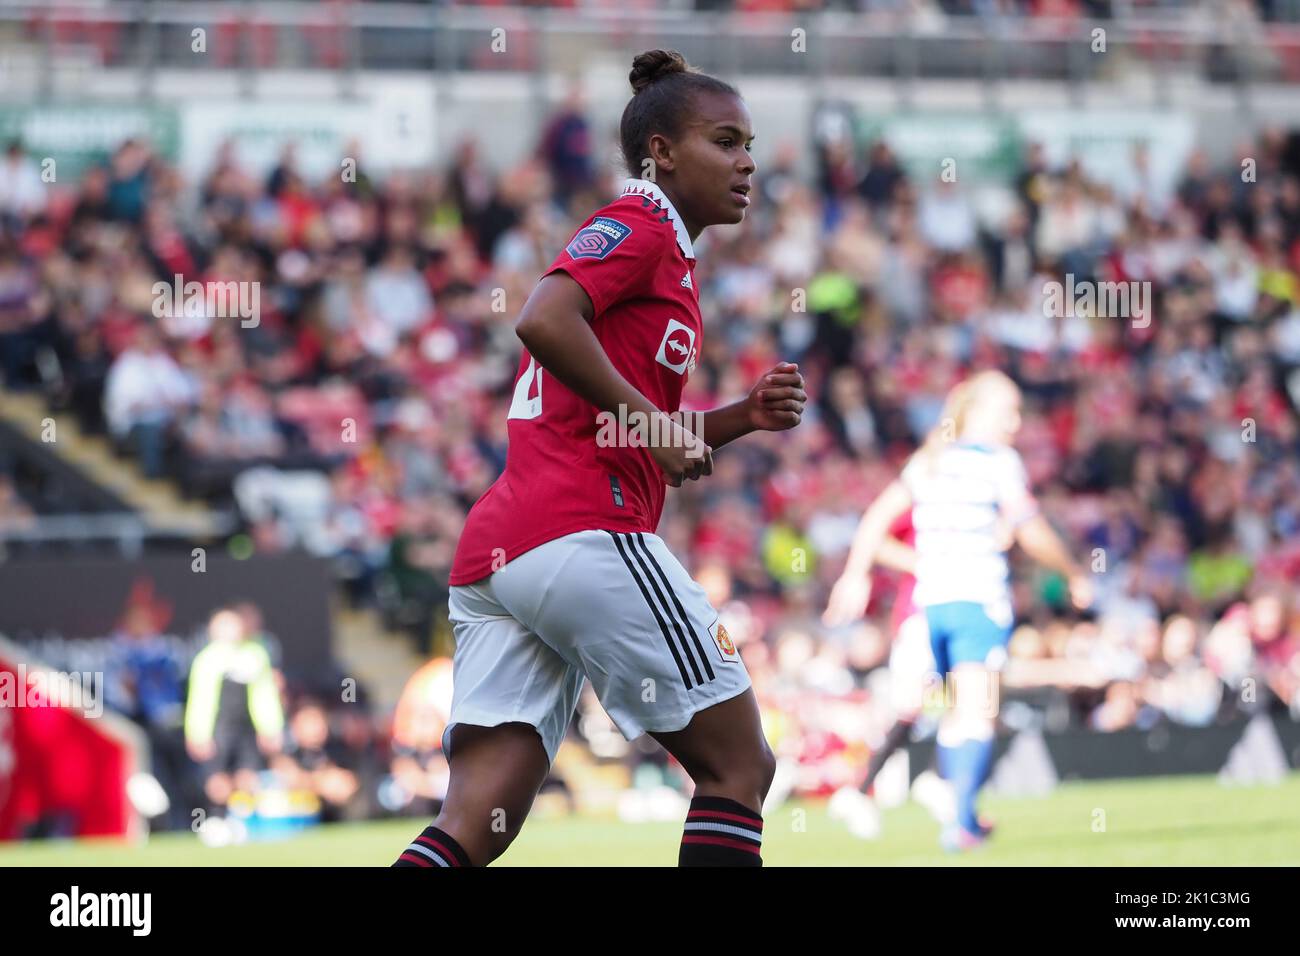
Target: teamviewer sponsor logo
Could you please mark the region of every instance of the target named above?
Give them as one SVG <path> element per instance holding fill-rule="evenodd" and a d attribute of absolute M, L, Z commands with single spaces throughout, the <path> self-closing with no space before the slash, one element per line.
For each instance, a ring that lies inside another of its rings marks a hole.
<path fill-rule="evenodd" d="M 54 927 L 130 927 L 134 936 L 149 936 L 151 929 L 151 893 L 82 893 L 77 885 L 73 885 L 68 893 L 56 893 L 51 898 L 50 925 Z"/>
<path fill-rule="evenodd" d="M 695 346 L 695 336 L 693 330 L 684 324 L 674 319 L 670 318 L 655 360 L 678 374 L 685 374 L 692 359 Z"/>

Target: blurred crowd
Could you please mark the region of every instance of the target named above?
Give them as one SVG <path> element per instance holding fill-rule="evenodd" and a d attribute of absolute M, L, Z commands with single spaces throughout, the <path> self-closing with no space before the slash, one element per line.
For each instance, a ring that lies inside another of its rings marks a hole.
<path fill-rule="evenodd" d="M 996 186 L 917 178 L 882 141 L 831 140 L 813 145 L 813 176 L 800 175 L 800 145 L 783 143 L 755 176 L 759 196 L 743 225 L 710 229 L 696 246 L 706 339 L 684 406 L 702 410 L 738 398 L 778 359 L 799 362 L 811 395 L 804 422 L 791 433 L 753 435 L 718 453 L 714 475 L 671 494 L 659 534 L 706 589 L 745 654 L 776 742 L 819 775 L 841 755 L 849 765 L 890 720 L 874 684 L 885 674 L 895 580 L 882 571 L 864 622 L 829 633 L 817 621 L 863 509 L 894 475 L 935 419 L 947 390 L 970 370 L 997 366 L 1015 377 L 1027 397 L 1020 449 L 1042 506 L 1094 573 L 1100 597 L 1090 614 L 1071 613 L 1061 580 L 1016 567 L 1017 624 L 1007 676 L 1011 686 L 1057 688 L 1084 724 L 1106 731 L 1166 719 L 1193 725 L 1268 706 L 1300 711 L 1300 171 L 1285 134 L 1267 129 L 1221 166 L 1195 151 L 1175 184 L 1162 186 L 1140 146 L 1126 175 L 1098 182 L 1076 162 L 1053 168 L 1040 144 L 1028 144 L 1013 182 Z M 505 463 L 506 417 L 520 347 L 512 324 L 535 281 L 578 224 L 613 195 L 620 174 L 597 164 L 595 137 L 577 95 L 549 120 L 533 156 L 498 169 L 471 137 L 444 167 L 371 175 L 362 146 L 349 146 L 343 175 L 309 180 L 290 146 L 269 175 L 253 175 L 228 144 L 201 182 L 187 183 L 143 141 L 130 141 L 73 185 L 45 188 L 35 161 L 13 142 L 0 160 L 0 350 L 7 389 L 38 388 L 90 430 L 101 429 L 146 472 L 220 504 L 236 503 L 260 554 L 300 547 L 331 559 L 353 602 L 376 607 L 428 652 L 445 654 L 447 574 L 465 513 Z M 1150 302 L 1123 317 L 1045 310 L 1048 282 L 1149 282 Z M 159 309 L 155 284 L 179 275 L 203 284 L 258 283 L 260 310 L 253 324 L 180 302 Z M 588 699 L 577 730 L 590 749 L 609 756 L 635 755 Z M 21 502 L 8 502 L 8 520 L 25 520 Z M 413 744 L 423 774 L 430 748 Z"/>
<path fill-rule="evenodd" d="M 96 5 L 51 9 L 36 2 L 15 18 L 15 36 L 52 60 L 85 56 L 102 66 L 138 68 L 143 74 L 159 68 L 268 70 L 286 66 L 343 71 L 354 68 L 390 70 L 550 71 L 568 66 L 568 49 L 583 49 L 588 33 L 571 25 L 587 14 L 652 17 L 664 7 L 651 0 L 446 0 L 433 4 L 402 3 L 403 9 L 380 12 L 389 0 L 302 0 L 277 6 L 264 17 L 249 19 L 219 5 L 187 18 L 184 4 L 169 9 L 155 21 L 136 20 Z M 859 17 L 887 44 L 865 55 L 841 45 L 831 69 L 888 76 L 914 68 L 933 75 L 987 79 L 987 57 L 970 43 L 972 30 L 994 39 L 1015 36 L 1015 75 L 1080 78 L 1091 71 L 1083 62 L 1066 56 L 1065 37 L 1093 44 L 1089 24 L 1125 24 L 1124 35 L 1111 39 L 1145 59 L 1175 62 L 1214 83 L 1270 79 L 1293 82 L 1300 73 L 1295 41 L 1284 27 L 1298 19 L 1295 5 L 1281 0 L 1132 0 L 1121 4 L 1110 0 L 674 0 L 673 14 L 721 17 L 724 25 L 694 36 L 739 33 L 754 41 L 728 49 L 697 46 L 728 63 L 731 50 L 751 69 L 786 70 L 791 64 L 782 19 L 828 15 L 834 22 L 811 30 L 835 39 L 839 24 Z M 500 49 L 471 42 L 479 26 L 451 21 L 451 41 L 434 41 L 439 27 L 424 16 L 429 8 L 459 8 L 465 16 L 498 17 L 510 28 L 511 43 Z M 900 61 L 888 44 L 901 40 L 924 53 L 912 63 Z M 538 22 L 530 12 L 543 7 L 557 12 L 549 23 Z M 193 48 L 195 23 L 205 31 L 202 50 Z M 747 29 L 736 31 L 725 26 L 732 19 Z M 323 8 L 320 15 L 303 15 L 311 7 Z"/>
<path fill-rule="evenodd" d="M 173 626 L 170 603 L 147 582 L 138 582 L 128 596 L 123 613 L 112 632 L 101 637 L 69 641 L 47 634 L 32 647 L 44 662 L 58 669 L 104 674 L 104 704 L 139 727 L 148 755 L 148 782 L 133 781 L 132 800 L 154 830 L 191 829 L 212 845 L 273 836 L 319 823 L 366 819 L 409 812 L 433 812 L 445 792 L 446 762 L 437 751 L 450 702 L 450 661 L 438 657 L 413 677 L 394 714 L 378 713 L 365 686 L 353 680 L 304 679 L 281 666 L 279 640 L 267 627 L 258 604 L 241 600 L 218 607 L 192 634 Z"/>
<path fill-rule="evenodd" d="M 1088 18 L 1107 19 L 1118 16 L 1214 13 L 1244 15 L 1268 20 L 1293 18 L 1293 11 L 1277 0 L 1241 0 L 1213 3 L 1203 0 L 1185 0 L 1176 4 L 1145 0 L 1119 5 L 1110 0 L 686 0 L 675 5 L 686 10 L 753 12 L 806 12 L 823 11 L 906 14 L 924 18 L 943 14 L 948 16 Z M 86 22 L 79 18 L 76 11 L 68 11 L 57 19 L 56 37 L 67 42 L 75 39 L 98 44 L 107 56 L 117 52 L 123 30 L 115 23 Z M 544 7 L 564 9 L 606 6 L 599 0 L 452 0 L 441 5 L 465 7 Z M 315 56 L 326 63 L 340 56 L 330 25 L 316 24 L 311 34 Z M 330 0 L 328 6 L 342 8 L 352 4 L 384 4 L 395 0 Z M 239 24 L 234 17 L 218 16 L 213 21 L 224 31 L 233 32 Z M 254 53 L 272 63 L 275 50 L 266 50 L 260 43 Z M 644 0 L 633 0 L 632 8 L 650 8 Z M 34 18 L 31 25 L 38 28 L 42 20 Z"/>

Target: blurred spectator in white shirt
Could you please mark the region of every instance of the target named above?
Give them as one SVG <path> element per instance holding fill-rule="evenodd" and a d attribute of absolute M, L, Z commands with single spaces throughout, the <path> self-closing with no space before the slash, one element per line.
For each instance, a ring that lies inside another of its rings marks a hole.
<path fill-rule="evenodd" d="M 163 458 L 168 431 L 180 412 L 194 403 L 197 393 L 194 382 L 165 349 L 157 332 L 151 325 L 143 324 L 138 327 L 134 344 L 121 353 L 110 368 L 105 387 L 105 417 L 113 434 L 121 441 L 129 441 L 137 447 L 146 476 L 157 477 L 162 474 Z"/>
<path fill-rule="evenodd" d="M 431 317 L 434 304 L 427 283 L 415 266 L 410 249 L 396 244 L 390 249 L 376 268 L 371 271 L 366 281 L 366 303 L 371 313 L 390 330 L 399 337 L 419 327 Z"/>
<path fill-rule="evenodd" d="M 47 202 L 45 184 L 42 180 L 39 168 L 35 162 L 24 156 L 20 142 L 14 139 L 8 146 L 4 156 L 0 161 L 0 218 L 28 219 L 44 210 Z"/>
<path fill-rule="evenodd" d="M 976 222 L 974 213 L 968 201 L 959 191 L 955 183 L 941 181 L 936 189 L 925 194 L 919 203 L 918 216 L 921 235 L 930 245 L 941 251 L 959 252 L 970 248 L 976 240 Z"/>

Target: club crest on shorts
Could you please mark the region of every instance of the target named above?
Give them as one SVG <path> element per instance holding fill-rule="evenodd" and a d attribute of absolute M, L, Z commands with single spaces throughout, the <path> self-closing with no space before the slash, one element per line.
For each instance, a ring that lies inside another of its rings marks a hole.
<path fill-rule="evenodd" d="M 710 629 L 711 635 L 724 660 L 739 661 L 739 656 L 736 647 L 720 619 Z"/>
<path fill-rule="evenodd" d="M 565 249 L 573 260 L 586 259 L 602 260 L 632 233 L 632 229 L 623 223 L 607 217 L 596 217 L 592 222 L 577 232 Z"/>
<path fill-rule="evenodd" d="M 656 361 L 680 375 L 686 373 L 693 365 L 695 346 L 695 333 L 690 327 L 674 319 L 669 319 L 668 324 L 658 350 Z"/>

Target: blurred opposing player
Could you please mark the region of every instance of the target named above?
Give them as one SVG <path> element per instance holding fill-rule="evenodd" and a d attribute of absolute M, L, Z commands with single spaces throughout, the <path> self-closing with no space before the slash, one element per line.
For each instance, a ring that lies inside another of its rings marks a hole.
<path fill-rule="evenodd" d="M 832 796 L 828 808 L 832 817 L 844 821 L 852 834 L 868 840 L 880 834 L 880 812 L 870 795 L 876 778 L 890 757 L 904 744 L 924 708 L 926 690 L 936 677 L 925 613 L 914 601 L 916 556 L 911 512 L 906 512 L 893 522 L 874 557 L 874 562 L 903 574 L 891 612 L 890 629 L 893 639 L 888 666 L 893 722 L 880 747 L 874 749 L 859 787 L 844 786 Z M 941 823 L 950 823 L 954 813 L 951 788 L 928 769 L 917 777 L 911 792 Z M 861 617 L 871 597 L 870 570 L 863 571 L 862 605 L 850 620 Z M 835 618 L 829 609 L 823 616 L 824 623 L 837 627 L 850 621 Z M 843 574 L 855 571 L 847 565 Z M 866 513 L 878 506 L 874 501 Z"/>
<path fill-rule="evenodd" d="M 679 54 L 658 49 L 636 56 L 630 76 L 634 93 L 621 122 L 622 152 L 631 173 L 618 198 L 585 222 L 530 295 L 515 328 L 525 345 L 509 417 L 509 451 L 505 472 L 471 510 L 451 571 L 450 612 L 456 636 L 452 714 L 443 740 L 451 768 L 447 798 L 436 820 L 399 856 L 398 866 L 484 865 L 500 855 L 518 833 L 570 723 L 584 679 L 589 679 L 611 718 L 628 740 L 650 732 L 683 766 L 696 784 L 679 853 L 680 865 L 761 865 L 761 807 L 775 768 L 745 665 L 705 594 L 655 534 L 666 488 L 712 473 L 712 450 L 753 430 L 782 430 L 798 425 L 806 397 L 797 367 L 784 362 L 763 376 L 746 399 L 696 416 L 687 429 L 677 412 L 685 382 L 700 355 L 702 323 L 694 277 L 694 242 L 708 225 L 740 222 L 750 201 L 753 134 L 748 110 L 734 87 L 689 69 Z M 611 440 L 604 412 L 627 419 L 630 441 Z M 644 443 L 634 433 L 645 422 Z"/>
<path fill-rule="evenodd" d="M 940 774 L 954 786 L 958 819 L 942 833 L 944 846 L 955 851 L 981 845 L 989 831 L 979 823 L 975 800 L 991 769 L 999 694 L 999 671 L 1005 660 L 1012 619 L 1006 548 L 1008 534 L 1033 558 L 1067 577 L 1075 606 L 1084 607 L 1091 601 L 1091 583 L 1041 513 L 1029 489 L 1023 465 L 1012 444 L 1021 422 L 1018 386 L 1000 372 L 984 371 L 955 386 L 948 396 L 937 427 L 862 519 L 843 575 L 833 589 L 825 617 L 832 622 L 851 620 L 864 608 L 868 573 L 891 524 L 911 507 L 916 535 L 916 603 L 924 609 L 937 672 L 946 678 L 951 703 L 937 731 Z"/>

